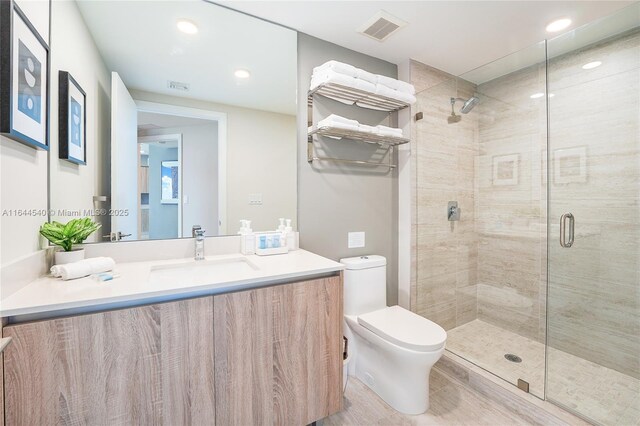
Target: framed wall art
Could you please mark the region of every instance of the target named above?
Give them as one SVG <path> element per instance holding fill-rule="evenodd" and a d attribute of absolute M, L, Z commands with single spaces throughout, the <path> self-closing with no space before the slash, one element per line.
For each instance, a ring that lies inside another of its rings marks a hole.
<path fill-rule="evenodd" d="M 587 182 L 587 146 L 572 147 L 554 150 L 554 183 L 558 184 L 583 183 Z"/>
<path fill-rule="evenodd" d="M 13 0 L 1 0 L 0 5 L 0 134 L 37 149 L 48 149 L 49 112 L 48 108 L 49 88 L 49 46 Z"/>
<path fill-rule="evenodd" d="M 493 173 L 492 182 L 494 186 L 503 186 L 518 185 L 519 158 L 519 154 L 509 154 L 511 155 L 493 156 Z"/>
<path fill-rule="evenodd" d="M 67 71 L 59 71 L 59 158 L 81 165 L 86 165 L 86 94 L 74 78 Z"/>

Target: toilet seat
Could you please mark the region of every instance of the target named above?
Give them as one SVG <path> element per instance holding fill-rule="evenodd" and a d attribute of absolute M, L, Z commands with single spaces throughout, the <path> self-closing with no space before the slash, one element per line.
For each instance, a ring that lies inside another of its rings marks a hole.
<path fill-rule="evenodd" d="M 444 346 L 447 336 L 445 330 L 437 324 L 399 306 L 392 306 L 358 316 L 357 320 L 360 325 L 386 340 L 398 346 L 415 351 L 426 352 L 436 351 Z"/>

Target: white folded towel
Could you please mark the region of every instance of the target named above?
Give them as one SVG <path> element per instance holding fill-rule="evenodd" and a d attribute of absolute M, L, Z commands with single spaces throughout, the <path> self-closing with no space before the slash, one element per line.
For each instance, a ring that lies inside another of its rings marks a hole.
<path fill-rule="evenodd" d="M 358 68 L 357 70 L 356 68 L 356 77 L 359 79 L 369 82 L 373 84 L 377 84 L 378 80 L 378 76 L 377 75 Z"/>
<path fill-rule="evenodd" d="M 361 132 L 364 132 L 377 135 L 378 133 L 379 135 L 379 131 L 376 127 L 368 125 L 363 124 L 359 124 L 359 126 L 358 127 Z"/>
<path fill-rule="evenodd" d="M 331 70 L 326 70 L 318 74 L 314 74 L 311 80 L 310 90 L 314 89 L 318 86 L 325 83 L 333 83 L 370 92 L 374 92 L 376 88 L 375 84 Z"/>
<path fill-rule="evenodd" d="M 380 135 L 387 136 L 402 137 L 403 135 L 402 129 L 389 127 L 381 125 L 377 125 L 379 126 L 376 126 L 378 130 Z"/>
<path fill-rule="evenodd" d="M 356 120 L 346 118 L 335 114 L 332 114 L 322 120 L 317 124 L 320 126 L 324 125 L 331 126 L 334 124 L 338 124 L 353 125 L 358 126 L 359 122 Z"/>
<path fill-rule="evenodd" d="M 50 271 L 54 277 L 60 277 L 64 280 L 74 279 L 112 270 L 115 266 L 115 261 L 109 257 L 98 257 L 81 260 L 81 261 L 59 265 L 55 265 L 51 267 Z"/>
<path fill-rule="evenodd" d="M 415 87 L 411 84 L 395 79 L 380 75 L 376 75 L 377 79 L 376 83 L 381 84 L 395 90 L 413 95 L 415 94 Z"/>
<path fill-rule="evenodd" d="M 414 95 L 396 90 L 392 89 L 385 85 L 379 83 L 376 85 L 375 94 L 384 96 L 411 104 L 415 103 L 416 99 Z"/>
<path fill-rule="evenodd" d="M 358 69 L 351 65 L 337 61 L 331 60 L 313 69 L 313 74 L 318 74 L 328 70 L 331 70 L 335 72 L 353 77 L 357 77 Z M 372 83 L 376 83 L 376 81 L 372 81 Z"/>

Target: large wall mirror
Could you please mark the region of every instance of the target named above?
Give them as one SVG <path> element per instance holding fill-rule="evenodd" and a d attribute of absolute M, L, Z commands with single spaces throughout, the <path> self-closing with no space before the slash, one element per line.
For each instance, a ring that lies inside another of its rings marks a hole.
<path fill-rule="evenodd" d="M 297 36 L 294 31 L 203 1 L 107 1 L 79 0 L 52 3 L 51 46 L 52 50 L 50 190 L 51 220 L 65 222 L 76 216 L 89 216 L 103 225 L 92 241 L 156 239 L 191 237 L 193 226 L 200 226 L 208 236 L 237 234 L 240 219 L 251 219 L 253 230 L 275 230 L 281 217 L 296 220 L 296 110 Z"/>

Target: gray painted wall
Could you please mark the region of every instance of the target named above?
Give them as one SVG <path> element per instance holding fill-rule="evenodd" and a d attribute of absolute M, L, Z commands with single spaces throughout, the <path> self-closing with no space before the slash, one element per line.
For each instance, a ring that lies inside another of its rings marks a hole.
<path fill-rule="evenodd" d="M 178 161 L 178 148 L 167 148 L 151 144 L 149 148 L 149 239 L 160 239 L 177 238 L 178 232 L 178 204 L 161 204 L 161 163 L 164 161 Z"/>
<path fill-rule="evenodd" d="M 387 259 L 387 304 L 397 304 L 397 177 L 395 173 L 388 173 L 384 168 L 374 169 L 325 163 L 310 165 L 307 161 L 307 93 L 313 68 L 331 59 L 348 63 L 374 73 L 397 78 L 397 66 L 389 63 L 298 32 L 298 216 L 301 247 L 334 260 L 342 258 L 371 254 L 384 255 Z M 316 95 L 315 99 L 314 118 L 315 122 L 333 113 L 357 120 L 367 125 L 389 124 L 389 114 L 342 104 Z M 317 145 L 319 155 L 368 160 L 377 157 L 375 146 L 352 141 L 340 141 L 322 140 Z M 365 248 L 349 249 L 347 244 L 349 231 L 363 231 L 367 234 Z"/>

